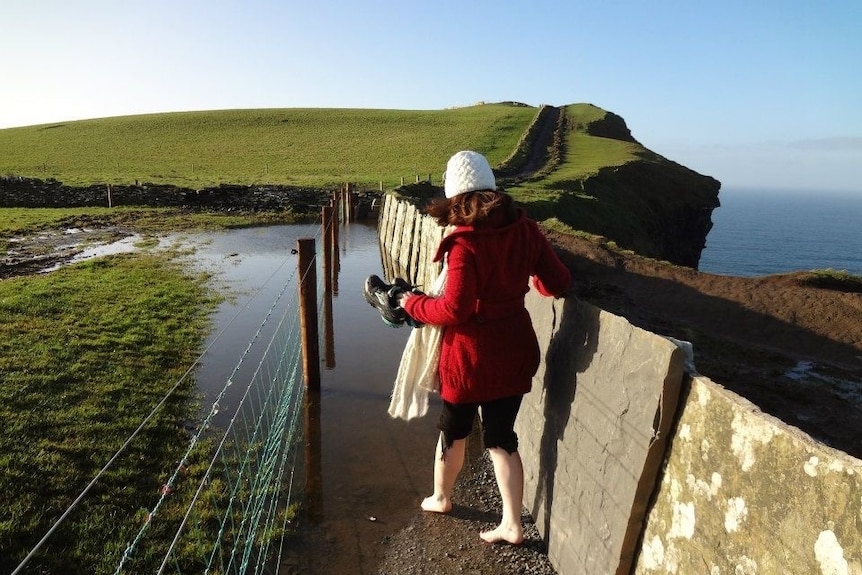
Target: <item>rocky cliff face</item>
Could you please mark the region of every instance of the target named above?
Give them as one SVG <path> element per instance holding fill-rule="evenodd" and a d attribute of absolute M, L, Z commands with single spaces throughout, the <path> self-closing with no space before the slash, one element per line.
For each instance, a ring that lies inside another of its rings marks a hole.
<path fill-rule="evenodd" d="M 617 140 L 635 145 L 634 158 L 624 164 L 597 168 L 597 172 L 582 179 L 555 182 L 554 187 L 562 192 L 554 210 L 543 209 L 542 218 L 553 216 L 575 229 L 605 237 L 621 247 L 645 256 L 696 269 L 709 232 L 712 226 L 711 213 L 719 204 L 718 195 L 720 182 L 667 159 L 643 147 L 632 135 L 623 118 L 594 106 L 575 106 L 567 108 L 568 119 L 560 124 L 558 131 L 578 132 L 597 138 Z M 555 137 L 555 144 L 564 147 L 557 152 L 560 157 L 567 158 L 566 144 L 567 136 L 565 132 Z M 563 162 L 579 161 L 576 156 Z"/>
<path fill-rule="evenodd" d="M 623 118 L 616 114 L 607 111 L 604 117 L 589 124 L 586 131 L 593 136 L 609 138 L 635 143 L 639 143 L 632 135 Z"/>
<path fill-rule="evenodd" d="M 697 269 L 708 232 L 712 229 L 711 213 L 719 204 L 718 195 L 720 184 L 717 180 L 663 159 L 657 160 L 640 160 L 617 167 L 605 168 L 583 182 L 584 192 L 589 195 L 601 194 L 615 202 L 617 217 L 607 218 L 591 230 L 589 224 L 581 229 L 608 237 L 622 247 L 650 257 Z"/>

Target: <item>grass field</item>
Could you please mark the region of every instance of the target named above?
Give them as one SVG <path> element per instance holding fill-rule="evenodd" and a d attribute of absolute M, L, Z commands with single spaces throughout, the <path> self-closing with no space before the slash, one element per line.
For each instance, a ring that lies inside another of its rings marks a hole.
<path fill-rule="evenodd" d="M 499 163 L 511 153 L 525 129 L 536 116 L 537 108 L 500 104 L 489 104 L 455 109 L 431 111 L 333 109 L 278 109 L 193 112 L 117 117 L 0 130 L 0 173 L 42 178 L 54 178 L 70 185 L 143 182 L 169 183 L 192 188 L 226 183 L 239 184 L 259 183 L 324 186 L 349 182 L 376 187 L 381 181 L 388 189 L 417 176 L 439 178 L 449 156 L 460 148 L 483 151 L 492 163 Z"/>
<path fill-rule="evenodd" d="M 150 253 L 103 258 L 46 274 L 0 281 L 0 506 L 0 571 L 10 572 L 131 434 L 195 359 L 209 326 L 209 313 L 217 301 L 205 285 L 206 277 L 188 275 L 168 253 Z M 140 526 L 138 512 L 151 506 L 174 463 L 187 446 L 188 439 L 178 422 L 197 420 L 195 382 L 187 378 L 94 490 L 52 537 L 49 545 L 32 564 L 53 573 L 111 573 L 131 535 Z"/>
<path fill-rule="evenodd" d="M 211 327 L 210 315 L 221 298 L 205 275 L 188 271 L 181 252 L 148 249 L 156 244 L 145 238 L 136 253 L 110 256 L 61 268 L 55 272 L 0 280 L 0 510 L 0 572 L 11 572 L 176 381 L 181 383 L 136 439 L 29 563 L 30 572 L 81 574 L 113 573 L 122 553 L 158 497 L 161 486 L 188 445 L 189 437 L 182 424 L 200 420 L 196 383 L 193 378 L 180 379 L 198 354 Z M 228 214 L 190 213 L 175 209 L 109 208 L 0 208 L 0 250 L 6 236 L 25 236 L 52 228 L 116 226 L 131 228 L 147 236 L 180 231 L 214 229 L 285 222 L 283 214 Z M 147 541 L 130 562 L 133 572 L 153 572 L 174 532 L 167 532 L 180 521 L 199 477 L 208 466 L 211 446 L 204 439 L 192 451 L 184 478 L 160 513 L 164 520 L 152 524 Z M 219 502 L 220 508 L 204 505 L 189 538 L 201 545 L 184 545 L 176 557 L 187 572 L 201 572 L 219 527 L 218 518 L 229 490 L 214 480 L 206 491 L 206 500 Z"/>

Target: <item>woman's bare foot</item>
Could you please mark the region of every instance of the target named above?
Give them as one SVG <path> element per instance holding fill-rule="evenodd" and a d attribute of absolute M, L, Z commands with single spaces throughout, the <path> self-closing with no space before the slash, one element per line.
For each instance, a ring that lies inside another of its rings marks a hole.
<path fill-rule="evenodd" d="M 522 526 L 510 527 L 505 527 L 501 525 L 490 531 L 481 532 L 479 535 L 482 540 L 488 543 L 496 543 L 507 542 L 514 545 L 520 545 L 524 540 Z"/>
<path fill-rule="evenodd" d="M 424 499 L 421 504 L 421 508 L 426 511 L 441 513 L 448 513 L 452 508 L 452 502 L 447 497 L 432 495 Z"/>

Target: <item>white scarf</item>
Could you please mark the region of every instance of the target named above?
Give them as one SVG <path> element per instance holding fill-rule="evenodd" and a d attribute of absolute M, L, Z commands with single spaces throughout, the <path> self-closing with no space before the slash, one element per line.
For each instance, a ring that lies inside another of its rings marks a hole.
<path fill-rule="evenodd" d="M 396 376 L 388 412 L 391 417 L 407 420 L 427 414 L 429 403 L 429 393 L 439 391 L 438 367 L 442 340 L 443 326 L 435 325 L 426 325 L 413 329 L 407 341 Z M 442 270 L 427 295 L 438 298 L 443 292 L 446 283 L 447 267 L 445 259 Z"/>

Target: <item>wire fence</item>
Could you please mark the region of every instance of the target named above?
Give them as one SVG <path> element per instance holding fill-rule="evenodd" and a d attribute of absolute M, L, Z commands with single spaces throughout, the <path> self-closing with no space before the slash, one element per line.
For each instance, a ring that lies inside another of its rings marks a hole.
<path fill-rule="evenodd" d="M 107 532 L 123 528 L 133 534 L 123 550 L 104 550 L 107 555 L 115 555 L 115 573 L 262 573 L 278 562 L 303 490 L 296 482 L 298 457 L 304 446 L 302 425 L 305 394 L 303 383 L 298 284 L 311 269 L 302 270 L 297 266 L 283 285 L 203 418 L 191 432 L 185 451 L 168 475 L 154 504 L 130 516 L 116 517 L 117 525 L 103 526 Z M 28 564 L 42 553 L 53 534 L 82 501 L 99 496 L 98 484 L 124 453 L 145 431 L 149 422 L 162 410 L 170 398 L 194 372 L 210 348 L 244 313 L 248 305 L 238 310 L 207 347 L 50 528 L 11 574 L 28 573 Z M 230 389 L 231 397 L 240 396 L 227 424 L 213 425 Z M 290 254 L 263 284 L 273 281 L 279 271 L 297 260 Z M 321 251 L 327 226 L 321 225 L 316 231 L 316 250 Z M 315 304 L 321 310 L 326 299 L 319 288 Z M 262 285 L 248 301 L 264 290 Z"/>

